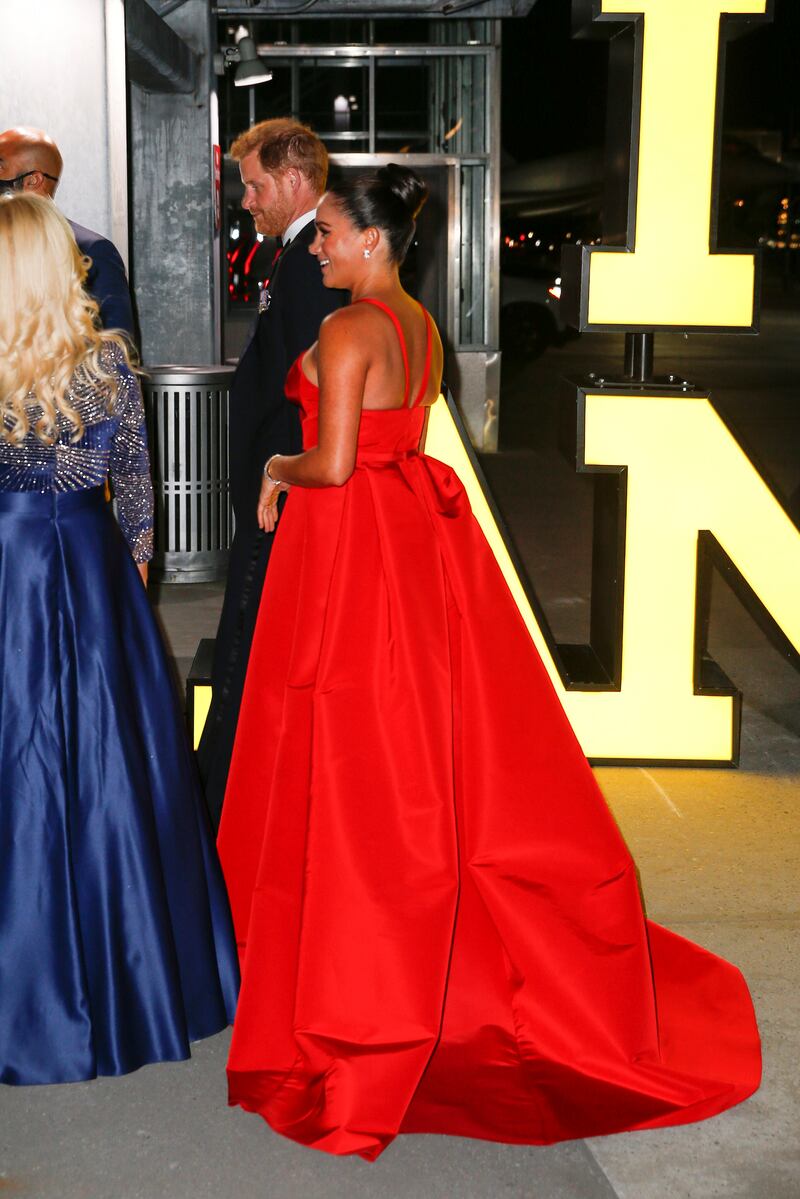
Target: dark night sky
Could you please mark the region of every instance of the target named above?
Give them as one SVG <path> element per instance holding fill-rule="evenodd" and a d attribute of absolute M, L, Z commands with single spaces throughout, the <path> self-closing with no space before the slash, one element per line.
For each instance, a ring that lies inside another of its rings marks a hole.
<path fill-rule="evenodd" d="M 502 109 L 504 150 L 520 161 L 592 145 L 601 145 L 604 139 L 607 46 L 603 41 L 577 40 L 570 37 L 570 0 L 538 0 L 527 18 L 503 21 L 503 64 Z M 729 128 L 782 129 L 786 146 L 800 135 L 800 0 L 774 0 L 774 20 L 728 45 L 726 74 L 725 125 Z"/>

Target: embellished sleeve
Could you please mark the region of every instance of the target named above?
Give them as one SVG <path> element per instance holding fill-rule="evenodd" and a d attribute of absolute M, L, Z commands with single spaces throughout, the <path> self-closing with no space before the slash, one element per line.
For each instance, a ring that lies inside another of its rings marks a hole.
<path fill-rule="evenodd" d="M 109 471 L 116 502 L 118 519 L 123 534 L 137 563 L 148 561 L 153 556 L 153 522 L 154 502 L 147 443 L 142 393 L 137 379 L 120 355 L 114 359 L 119 379 L 119 388 L 114 410 L 117 426 L 109 455 Z"/>

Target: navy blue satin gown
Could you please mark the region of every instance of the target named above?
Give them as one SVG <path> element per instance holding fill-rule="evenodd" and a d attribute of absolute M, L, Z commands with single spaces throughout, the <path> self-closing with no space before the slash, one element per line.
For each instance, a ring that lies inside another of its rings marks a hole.
<path fill-rule="evenodd" d="M 31 432 L 19 446 L 0 438 L 0 1082 L 14 1084 L 57 1083 L 125 1073 L 151 1062 L 185 1059 L 191 1042 L 217 1032 L 233 1019 L 239 976 L 227 900 L 164 651 L 135 563 L 150 556 L 152 539 L 152 502 L 139 385 L 113 350 L 121 387 L 112 414 L 102 393 L 76 376 L 72 398 L 86 428 L 77 445 L 70 442 L 75 430 L 60 421 L 55 445 L 45 445 Z M 119 523 L 113 518 L 102 484 L 108 470 L 117 499 Z"/>

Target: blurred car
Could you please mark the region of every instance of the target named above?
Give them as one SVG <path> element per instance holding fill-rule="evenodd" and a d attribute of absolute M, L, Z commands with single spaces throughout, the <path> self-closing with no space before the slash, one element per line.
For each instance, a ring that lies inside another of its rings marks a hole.
<path fill-rule="evenodd" d="M 543 271 L 539 268 L 527 269 L 528 263 L 501 264 L 500 283 L 500 347 L 505 353 L 536 357 L 550 345 L 560 343 L 568 333 L 568 327 L 562 317 L 560 308 L 561 278 L 550 271 Z"/>

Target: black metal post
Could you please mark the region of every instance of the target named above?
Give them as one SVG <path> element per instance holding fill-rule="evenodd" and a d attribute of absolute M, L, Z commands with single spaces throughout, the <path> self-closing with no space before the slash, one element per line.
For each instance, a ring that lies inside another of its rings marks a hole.
<path fill-rule="evenodd" d="M 627 332 L 625 336 L 625 377 L 637 382 L 646 382 L 652 379 L 654 352 L 654 333 L 650 332 L 644 333 Z"/>

